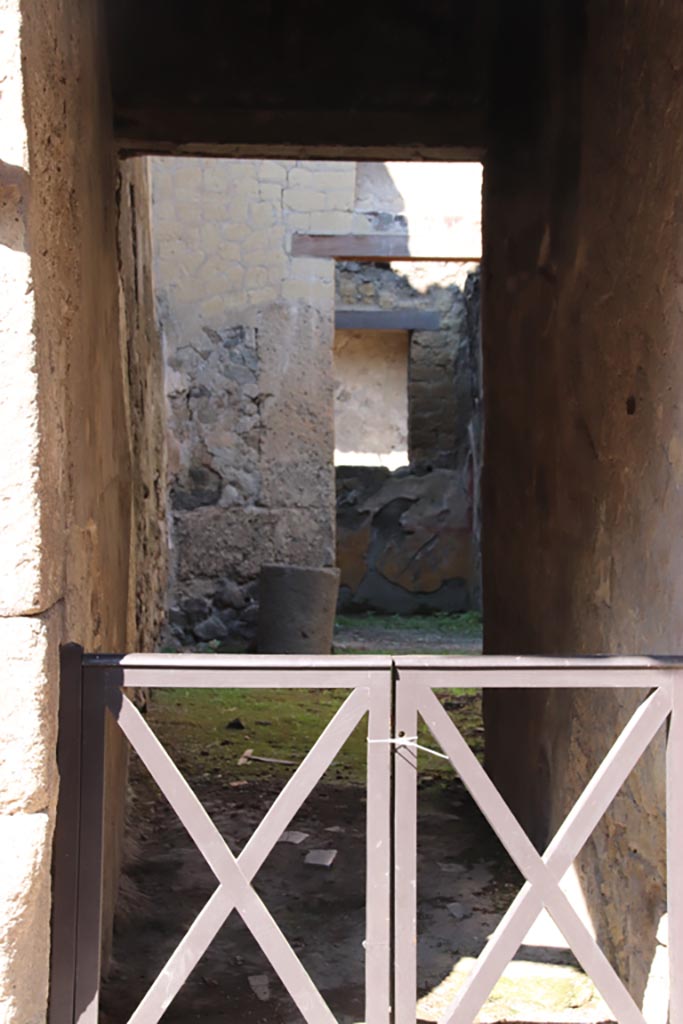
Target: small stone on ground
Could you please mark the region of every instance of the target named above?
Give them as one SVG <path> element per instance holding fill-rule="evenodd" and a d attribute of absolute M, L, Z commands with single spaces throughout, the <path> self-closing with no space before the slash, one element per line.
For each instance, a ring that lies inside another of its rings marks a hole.
<path fill-rule="evenodd" d="M 337 850 L 313 850 L 308 853 L 305 859 L 305 863 L 311 865 L 324 867 L 328 868 L 331 867 L 337 855 Z"/>

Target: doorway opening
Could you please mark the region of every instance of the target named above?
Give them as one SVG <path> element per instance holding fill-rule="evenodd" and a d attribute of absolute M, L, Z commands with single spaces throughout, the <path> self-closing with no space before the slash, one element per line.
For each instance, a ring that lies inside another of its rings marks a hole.
<path fill-rule="evenodd" d="M 481 641 L 481 588 L 479 582 L 479 474 L 483 416 L 478 319 L 481 167 L 474 165 L 183 159 L 152 160 L 153 224 L 158 312 L 165 339 L 172 541 L 172 569 L 165 650 L 207 653 L 251 652 L 258 648 L 261 567 L 274 563 L 308 569 L 340 568 L 340 595 L 333 646 L 338 653 L 478 653 Z M 256 883 L 341 1023 L 361 1020 L 365 821 L 362 768 L 368 746 L 360 726 L 275 849 Z M 176 688 L 148 698 L 146 718 L 200 797 L 234 852 L 238 852 L 343 700 L 344 691 L 202 691 Z M 436 752 L 420 761 L 420 912 L 423 917 L 418 1014 L 436 1021 L 508 905 L 520 879 L 461 784 Z M 138 1002 L 183 929 L 201 908 L 212 877 L 139 762 L 132 757 L 127 864 L 102 1008 L 112 1024 Z M 240 1020 L 288 1024 L 297 1018 L 258 949 L 234 918 L 163 1019 L 220 1020 L 229 1006 Z M 548 977 L 545 1020 L 606 1019 L 606 1011 L 567 950 L 543 934 L 541 957 L 519 961 L 529 991 Z M 439 694 L 441 703 L 480 758 L 484 755 L 480 694 L 451 688 Z M 487 1009 L 494 1019 L 531 1019 L 528 998 L 506 978 Z"/>

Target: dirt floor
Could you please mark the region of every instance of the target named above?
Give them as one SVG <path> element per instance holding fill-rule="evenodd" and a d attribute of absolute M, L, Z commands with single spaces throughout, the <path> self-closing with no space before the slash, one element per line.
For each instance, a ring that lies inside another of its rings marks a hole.
<path fill-rule="evenodd" d="M 304 837 L 283 835 L 255 879 L 256 888 L 341 1024 L 364 1021 L 363 959 L 365 875 L 364 735 L 362 722 L 289 828 Z M 240 852 L 295 766 L 242 760 L 246 749 L 268 758 L 299 762 L 344 698 L 340 691 L 175 691 L 157 691 L 147 710 L 147 720 L 188 779 L 233 852 Z M 520 878 L 447 762 L 424 754 L 419 761 L 418 940 L 419 986 L 418 1021 L 438 1021 L 519 887 Z M 129 854 L 116 926 L 113 963 L 102 993 L 103 1024 L 124 1024 L 194 918 L 216 888 L 215 878 L 140 763 L 133 757 L 128 835 Z M 233 913 L 164 1017 L 169 1024 L 233 1022 L 241 1024 L 292 1024 L 303 1020 L 237 913 Z M 612 1019 L 547 918 L 536 926 L 478 1018 L 485 1021 L 593 1022 Z M 378 617 L 339 621 L 335 645 L 337 651 L 367 651 L 476 653 L 479 641 L 477 620 L 422 619 L 423 628 Z M 451 690 L 440 695 L 445 707 L 479 756 L 483 737 L 478 692 Z M 337 851 L 330 868 L 307 863 L 307 854 L 318 850 Z"/>

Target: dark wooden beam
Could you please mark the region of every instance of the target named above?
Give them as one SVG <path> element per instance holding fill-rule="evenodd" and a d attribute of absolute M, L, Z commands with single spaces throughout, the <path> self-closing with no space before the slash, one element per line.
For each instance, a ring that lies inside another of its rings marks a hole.
<path fill-rule="evenodd" d="M 478 226 L 465 224 L 462 231 L 457 230 L 422 232 L 418 239 L 402 234 L 332 235 L 295 234 L 292 238 L 291 252 L 293 256 L 302 256 L 363 261 L 476 261 L 481 259 L 481 242 Z"/>
<path fill-rule="evenodd" d="M 338 309 L 335 313 L 335 329 L 340 330 L 373 330 L 434 331 L 440 329 L 441 323 L 440 314 L 435 311 L 416 310 L 408 308 L 402 309 L 382 310 L 358 308 Z"/>
<path fill-rule="evenodd" d="M 418 6 L 405 0 L 379 0 L 364 7 L 362 29 L 355 17 L 340 17 L 334 5 L 301 0 L 255 0 L 248 4 L 233 4 L 220 0 L 204 0 L 190 7 L 182 0 L 111 0 L 103 6 L 106 18 L 115 134 L 121 152 L 263 157 L 350 159 L 478 158 L 486 147 L 491 35 L 498 0 L 425 0 Z"/>
<path fill-rule="evenodd" d="M 256 159 L 387 160 L 481 161 L 486 154 L 482 118 L 477 111 L 415 113 L 411 111 L 328 111 L 324 117 L 314 111 L 218 108 L 161 100 L 142 101 L 138 104 L 121 103 L 115 108 L 114 131 L 120 156 L 165 155 Z"/>

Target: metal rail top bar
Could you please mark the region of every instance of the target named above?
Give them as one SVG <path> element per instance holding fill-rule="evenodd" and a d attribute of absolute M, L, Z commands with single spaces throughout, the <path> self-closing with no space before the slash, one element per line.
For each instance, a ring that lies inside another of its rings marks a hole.
<path fill-rule="evenodd" d="M 84 654 L 83 665 L 88 668 L 116 668 L 194 670 L 248 670 L 307 671 L 332 670 L 336 671 L 353 670 L 390 670 L 393 663 L 392 657 L 383 655 L 339 655 L 335 656 L 271 655 L 260 654 L 242 655 L 199 654 L 156 654 L 133 653 L 124 655 L 102 654 Z"/>
<path fill-rule="evenodd" d="M 398 655 L 392 658 L 397 668 L 435 670 L 462 670 L 471 672 L 507 670 L 530 671 L 544 670 L 561 671 L 591 670 L 595 671 L 614 670 L 667 670 L 683 668 L 683 655 L 665 655 L 616 657 L 601 655 L 586 657 L 505 656 L 491 655 L 471 656 L 449 655 Z"/>
<path fill-rule="evenodd" d="M 394 664 L 398 669 L 455 670 L 472 672 L 498 670 L 522 670 L 527 671 L 546 670 L 621 670 L 672 669 L 683 668 L 683 655 L 623 657 L 597 656 L 575 658 L 483 655 L 479 656 L 445 655 L 341 655 L 325 656 L 281 655 L 157 654 L 133 653 L 125 655 L 105 654 L 83 654 L 83 665 L 90 668 L 118 668 L 192 670 L 223 670 L 332 671 L 390 669 Z"/>

